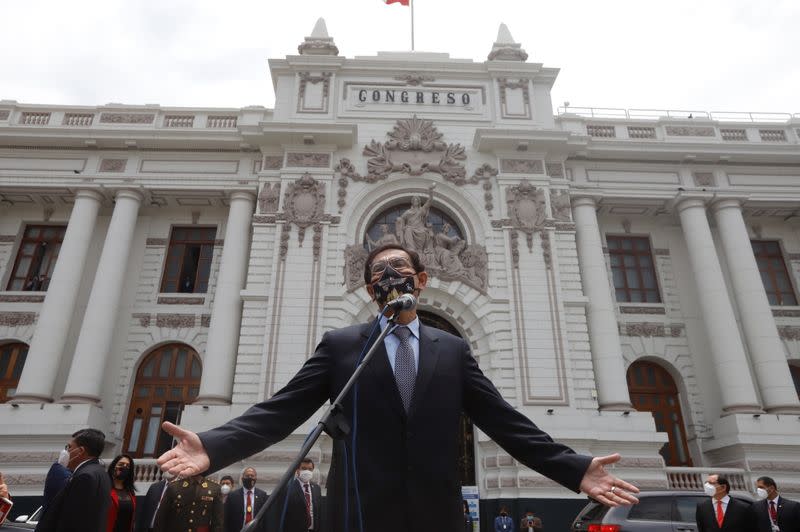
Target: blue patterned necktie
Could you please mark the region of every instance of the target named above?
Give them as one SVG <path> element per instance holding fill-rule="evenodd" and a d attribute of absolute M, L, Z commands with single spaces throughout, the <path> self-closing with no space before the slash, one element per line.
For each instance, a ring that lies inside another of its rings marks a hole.
<path fill-rule="evenodd" d="M 416 367 L 414 355 L 414 351 L 409 341 L 411 333 L 408 327 L 403 326 L 399 326 L 392 333 L 399 338 L 400 342 L 395 355 L 395 378 L 399 393 L 406 412 L 408 413 L 413 395 L 416 376 Z"/>

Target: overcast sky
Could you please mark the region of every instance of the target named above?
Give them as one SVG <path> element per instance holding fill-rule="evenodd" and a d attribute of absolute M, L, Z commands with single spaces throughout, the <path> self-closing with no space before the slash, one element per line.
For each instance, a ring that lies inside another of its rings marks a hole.
<path fill-rule="evenodd" d="M 324 17 L 330 34 L 344 57 L 410 49 L 410 9 L 396 4 L 384 5 L 382 0 L 292 0 L 286 1 L 212 0 L 1 0 L 3 27 L 0 33 L 0 97 L 26 103 L 96 105 L 112 102 L 131 104 L 157 103 L 166 106 L 242 107 L 248 105 L 275 105 L 266 59 L 297 53 L 297 46 L 309 35 L 318 17 Z M 800 0 L 554 0 L 415 0 L 416 50 L 449 53 L 451 57 L 485 61 L 502 21 L 529 54 L 528 61 L 562 69 L 552 93 L 554 107 L 570 100 L 572 106 L 723 111 L 800 112 Z"/>

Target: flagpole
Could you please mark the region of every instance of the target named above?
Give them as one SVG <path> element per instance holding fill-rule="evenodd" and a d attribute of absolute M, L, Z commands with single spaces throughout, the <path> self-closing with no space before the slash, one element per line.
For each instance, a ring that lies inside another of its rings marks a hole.
<path fill-rule="evenodd" d="M 412 51 L 415 51 L 414 36 L 414 0 L 410 0 L 411 14 L 411 45 Z"/>

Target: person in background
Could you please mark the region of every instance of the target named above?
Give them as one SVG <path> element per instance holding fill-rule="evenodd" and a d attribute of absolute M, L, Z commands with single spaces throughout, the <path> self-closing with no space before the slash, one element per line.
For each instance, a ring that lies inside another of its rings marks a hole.
<path fill-rule="evenodd" d="M 134 463 L 133 458 L 127 455 L 117 455 L 108 467 L 108 474 L 112 483 L 110 494 L 111 504 L 109 508 L 107 532 L 133 532 L 136 503 L 134 480 Z"/>
<path fill-rule="evenodd" d="M 3 477 L 2 473 L 0 473 L 0 526 L 5 521 L 8 514 L 10 510 L 13 505 L 9 492 L 8 488 Z"/>
<path fill-rule="evenodd" d="M 234 485 L 233 477 L 229 475 L 226 475 L 221 478 L 220 483 L 220 488 L 223 500 L 223 504 L 227 499 L 227 497 L 233 489 Z"/>
<path fill-rule="evenodd" d="M 154 527 L 155 518 L 169 482 L 166 473 L 162 479 L 150 485 L 142 503 L 137 506 L 137 514 L 135 520 L 135 532 L 151 532 Z"/>
<path fill-rule="evenodd" d="M 715 532 L 721 530 L 728 532 L 753 532 L 755 528 L 755 521 L 748 504 L 735 498 L 730 497 L 730 484 L 727 478 L 716 474 L 710 474 L 704 484 L 704 489 L 709 498 L 697 504 L 696 513 L 697 532 Z"/>
<path fill-rule="evenodd" d="M 520 524 L 520 532 L 543 532 L 543 527 L 541 519 L 539 517 L 535 516 L 533 512 L 528 509 L 525 514 L 522 518 Z"/>
<path fill-rule="evenodd" d="M 66 447 L 69 457 L 67 468 L 73 471 L 72 478 L 54 498 L 48 508 L 43 514 L 36 527 L 37 532 L 105 532 L 107 524 L 107 516 L 110 499 L 111 482 L 105 469 L 98 460 L 105 447 L 105 434 L 99 430 L 88 428 L 75 432 Z"/>
<path fill-rule="evenodd" d="M 759 500 L 751 505 L 758 532 L 774 532 L 776 527 L 781 532 L 800 532 L 800 502 L 788 499 L 780 495 L 775 481 L 771 477 L 763 476 L 757 479 L 756 483 Z"/>
<path fill-rule="evenodd" d="M 244 525 L 249 523 L 256 515 L 261 507 L 266 501 L 268 496 L 267 493 L 260 489 L 255 487 L 257 480 L 257 474 L 255 469 L 251 467 L 246 467 L 243 471 L 241 477 L 241 482 L 242 488 L 230 492 L 225 503 L 225 524 L 224 528 L 225 532 L 239 532 Z"/>
<path fill-rule="evenodd" d="M 285 489 L 272 495 L 277 497 L 276 504 L 270 510 L 270 515 L 268 531 L 291 532 L 319 532 L 324 531 L 324 517 L 322 505 L 321 487 L 313 480 L 314 462 L 306 456 L 301 462 L 295 473 L 295 478 L 289 481 L 288 488 L 288 501 Z M 283 517 L 283 508 L 287 508 Z"/>
<path fill-rule="evenodd" d="M 511 532 L 513 529 L 513 520 L 509 517 L 507 508 L 504 504 L 500 508 L 499 516 L 495 518 L 494 525 L 494 532 Z"/>
<path fill-rule="evenodd" d="M 464 516 L 464 529 L 463 527 L 464 532 L 473 532 L 473 520 L 469 508 L 468 502 L 465 500 L 463 500 Z"/>
<path fill-rule="evenodd" d="M 72 471 L 69 470 L 67 466 L 69 462 L 69 453 L 65 447 L 60 451 L 59 456 L 56 462 L 52 464 L 46 476 L 44 487 L 42 506 L 42 512 L 46 511 L 53 498 L 62 490 L 72 476 Z"/>
<path fill-rule="evenodd" d="M 154 528 L 154 532 L 223 532 L 223 509 L 222 498 L 219 484 L 199 475 L 190 478 L 178 479 L 168 485 L 157 513 Z"/>

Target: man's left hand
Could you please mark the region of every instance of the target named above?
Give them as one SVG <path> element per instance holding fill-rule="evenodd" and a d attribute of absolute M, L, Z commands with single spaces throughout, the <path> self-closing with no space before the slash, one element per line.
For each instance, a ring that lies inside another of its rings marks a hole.
<path fill-rule="evenodd" d="M 633 495 L 639 492 L 638 488 L 631 484 L 610 474 L 606 471 L 605 466 L 619 461 L 622 457 L 617 453 L 602 457 L 594 457 L 580 484 L 581 491 L 604 505 L 613 507 L 638 503 L 638 499 Z"/>

